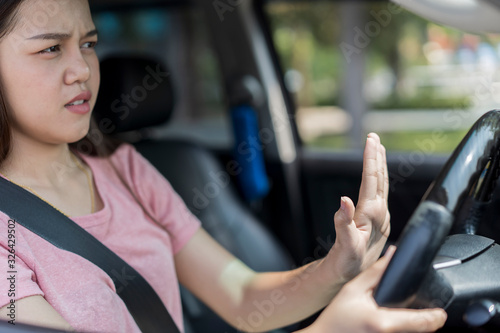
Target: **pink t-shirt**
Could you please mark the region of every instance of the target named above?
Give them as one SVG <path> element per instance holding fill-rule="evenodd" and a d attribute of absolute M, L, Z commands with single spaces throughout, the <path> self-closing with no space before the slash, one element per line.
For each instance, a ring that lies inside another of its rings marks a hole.
<path fill-rule="evenodd" d="M 93 172 L 97 188 L 105 207 L 93 214 L 71 219 L 98 239 L 133 267 L 150 283 L 164 303 L 179 328 L 183 331 L 181 304 L 173 257 L 188 241 L 199 228 L 200 223 L 190 212 L 162 175 L 130 145 L 124 143 L 111 157 L 113 163 L 145 206 L 161 225 L 156 224 L 145 214 L 105 159 L 82 156 Z M 78 331 L 87 332 L 141 332 L 116 292 L 114 279 L 118 285 L 128 278 L 119 272 L 111 277 L 95 265 L 75 254 L 59 249 L 18 224 L 9 227 L 9 217 L 0 212 L 0 301 L 0 307 L 7 305 L 11 299 L 17 300 L 28 296 L 41 295 Z M 15 227 L 15 296 L 9 294 L 10 284 L 9 249 L 8 234 Z M 0 318 L 5 322 L 11 318 Z"/>

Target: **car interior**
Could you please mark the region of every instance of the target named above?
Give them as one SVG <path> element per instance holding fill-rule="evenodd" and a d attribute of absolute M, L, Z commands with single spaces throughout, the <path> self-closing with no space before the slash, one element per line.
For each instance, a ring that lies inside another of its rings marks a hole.
<path fill-rule="evenodd" d="M 344 149 L 317 149 L 307 146 L 298 124 L 297 102 L 286 79 L 269 13 L 271 7 L 279 16 L 285 5 L 300 8 L 302 1 L 264 0 L 207 1 L 203 0 L 89 0 L 100 37 L 98 49 L 101 66 L 101 86 L 93 117 L 103 133 L 133 144 L 167 179 L 209 233 L 235 256 L 257 271 L 276 271 L 297 267 L 324 256 L 335 241 L 333 217 L 342 195 L 356 200 L 361 178 L 362 145 Z M 430 154 L 425 150 L 389 152 L 387 158 L 391 184 L 389 203 L 392 229 L 388 244 L 398 244 L 398 249 L 374 296 L 381 305 L 399 307 L 422 307 L 439 306 L 447 309 L 450 320 L 440 332 L 497 332 L 499 325 L 500 297 L 498 271 L 500 229 L 497 225 L 499 195 L 497 191 L 500 112 L 483 109 L 484 116 L 467 119 L 465 135 L 452 144 L 457 148 L 447 153 Z M 181 286 L 185 333 L 237 332 Z M 55 332 L 47 329 L 0 322 L 1 332 Z M 419 15 L 435 20 L 436 6 L 412 8 L 413 1 L 398 1 Z M 314 320 L 313 316 L 297 324 L 274 332 L 291 332 L 307 325 Z M 361 88 L 353 87 L 351 105 L 355 110 Z M 388 1 L 365 1 L 385 7 Z M 356 61 L 346 66 L 356 73 Z M 494 0 L 488 2 L 488 8 L 499 5 Z M 325 1 L 342 5 L 347 1 Z M 435 142 L 426 139 L 427 147 Z M 489 28 L 480 24 L 478 30 Z"/>
<path fill-rule="evenodd" d="M 136 136 L 135 147 L 144 156 L 166 177 L 191 210 L 202 222 L 203 227 L 219 242 L 227 249 L 254 270 L 261 271 L 274 271 L 285 270 L 293 266 L 292 257 L 278 240 L 250 211 L 236 194 L 236 190 L 232 187 L 227 170 L 210 152 L 199 145 L 189 141 L 168 139 L 156 140 L 147 137 L 147 132 Z M 102 85 L 99 100 L 94 110 L 97 122 L 109 121 L 110 127 L 114 129 L 113 134 L 132 132 L 139 132 L 150 127 L 157 126 L 168 120 L 174 104 L 171 90 L 172 84 L 166 79 L 127 115 L 126 122 L 120 119 L 122 115 L 112 111 L 109 106 L 123 94 L 129 92 L 142 83 L 146 68 L 157 68 L 159 61 L 133 56 L 108 57 L 101 61 Z M 215 332 L 227 331 L 231 328 L 219 318 L 185 289 L 181 289 L 187 319 L 186 331 L 199 332 L 209 327 Z M 203 198 L 199 197 L 202 190 L 207 195 Z M 165 66 L 161 66 L 163 72 L 166 72 Z"/>

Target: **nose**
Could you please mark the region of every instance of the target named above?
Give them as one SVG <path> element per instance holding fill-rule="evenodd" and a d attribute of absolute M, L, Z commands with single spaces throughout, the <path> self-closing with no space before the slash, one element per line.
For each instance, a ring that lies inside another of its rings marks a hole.
<path fill-rule="evenodd" d="M 75 52 L 75 54 L 69 57 L 68 62 L 64 76 L 65 84 L 70 85 L 74 83 L 83 83 L 89 80 L 91 74 L 90 67 L 88 63 L 81 53 L 82 52 Z"/>

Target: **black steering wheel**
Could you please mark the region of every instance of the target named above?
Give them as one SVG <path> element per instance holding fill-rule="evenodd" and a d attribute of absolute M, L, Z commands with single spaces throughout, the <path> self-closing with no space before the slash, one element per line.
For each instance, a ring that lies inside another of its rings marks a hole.
<path fill-rule="evenodd" d="M 500 110 L 493 110 L 483 115 L 473 126 L 445 164 L 439 175 L 426 192 L 399 238 L 396 251 L 374 294 L 375 299 L 379 305 L 387 307 L 408 307 L 417 308 L 438 306 L 446 309 L 451 323 L 458 326 L 476 326 L 489 325 L 497 319 L 496 312 L 500 311 L 500 247 L 493 240 L 476 234 L 482 220 L 482 214 L 492 198 L 499 173 L 500 125 Z"/>

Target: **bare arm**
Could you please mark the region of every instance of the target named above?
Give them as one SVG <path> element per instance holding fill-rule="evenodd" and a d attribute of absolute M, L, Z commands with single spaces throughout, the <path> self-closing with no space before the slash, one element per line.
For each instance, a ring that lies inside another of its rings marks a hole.
<path fill-rule="evenodd" d="M 193 238 L 175 257 L 176 266 L 179 280 L 183 284 L 228 322 L 244 331 L 263 331 L 287 325 L 305 318 L 316 312 L 328 304 L 345 283 L 374 262 L 378 258 L 389 233 L 389 215 L 387 207 L 388 181 L 385 152 L 377 135 L 371 133 L 365 146 L 362 181 L 357 208 L 349 198 L 343 198 L 342 207 L 335 216 L 335 228 L 337 232 L 337 241 L 326 257 L 292 271 L 269 273 L 255 273 L 222 248 L 202 229 Z"/>
<path fill-rule="evenodd" d="M 204 230 L 200 230 L 180 252 L 176 255 L 175 259 L 177 272 L 180 282 L 201 299 L 230 324 L 243 331 L 258 332 L 284 326 L 307 317 L 328 304 L 334 294 L 338 292 L 343 284 L 333 284 L 329 281 L 322 281 L 322 274 L 314 274 L 322 261 L 317 261 L 295 270 L 284 272 L 256 273 L 231 255 L 210 237 Z"/>
<path fill-rule="evenodd" d="M 15 323 L 19 323 L 47 327 L 69 332 L 75 331 L 70 324 L 41 296 L 31 296 L 19 300 L 15 302 Z M 8 316 L 10 310 L 5 306 L 0 309 L 0 319 L 6 321 L 13 319 Z"/>

